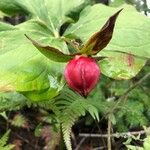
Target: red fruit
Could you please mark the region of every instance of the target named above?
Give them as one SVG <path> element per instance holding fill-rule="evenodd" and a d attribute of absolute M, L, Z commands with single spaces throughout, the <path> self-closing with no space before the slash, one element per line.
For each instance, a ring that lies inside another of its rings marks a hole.
<path fill-rule="evenodd" d="M 87 96 L 91 90 L 95 87 L 99 79 L 100 74 L 100 70 L 99 67 L 94 59 L 92 58 L 87 57 L 83 56 L 75 56 L 75 58 L 70 61 L 67 65 L 65 69 L 64 75 L 67 82 L 70 88 L 71 88 L 76 91 L 81 95 L 85 97 L 87 97 Z"/>

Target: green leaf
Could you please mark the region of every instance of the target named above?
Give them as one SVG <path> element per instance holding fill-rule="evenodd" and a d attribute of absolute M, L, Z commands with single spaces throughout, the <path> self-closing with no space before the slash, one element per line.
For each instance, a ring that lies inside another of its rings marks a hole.
<path fill-rule="evenodd" d="M 90 55 L 91 54 L 96 54 L 104 48 L 105 48 L 110 41 L 112 37 L 114 28 L 115 27 L 115 23 L 117 18 L 119 14 L 122 10 L 122 9 L 120 10 L 110 17 L 104 25 L 99 32 L 97 32 L 93 35 L 90 38 L 85 45 L 81 50 L 81 53 L 85 53 Z"/>
<path fill-rule="evenodd" d="M 0 19 L 5 15 L 1 10 L 0 12 Z"/>
<path fill-rule="evenodd" d="M 58 33 L 61 26 L 63 24 L 66 22 L 68 22 L 72 21 L 73 18 L 70 16 L 73 16 L 74 13 L 78 14 L 84 7 L 85 6 L 90 3 L 90 0 L 74 0 L 70 1 L 66 0 L 31 0 L 1 0 L 0 3 L 0 10 L 8 14 L 13 15 L 17 13 L 19 13 L 24 14 L 30 17 L 35 18 L 39 20 L 45 24 L 47 24 L 48 28 L 52 31 L 53 35 L 58 36 Z"/>
<path fill-rule="evenodd" d="M 48 76 L 50 75 L 53 76 L 57 75 L 62 74 L 62 70 L 64 65 L 62 64 L 55 63 L 50 61 L 40 53 L 32 45 L 24 35 L 26 33 L 30 34 L 39 39 L 42 43 L 46 43 L 46 45 L 49 40 L 49 43 L 53 43 L 52 46 L 55 45 L 56 48 L 61 47 L 61 50 L 67 51 L 67 48 L 65 44 L 62 40 L 54 38 L 55 37 L 46 37 L 46 33 L 47 28 L 45 28 L 35 21 L 28 21 L 24 23 L 15 27 L 12 26 L 10 30 L 10 26 L 4 31 L 0 33 L 1 41 L 0 39 L 1 44 L 0 61 L 0 71 L 1 69 L 0 76 L 0 90 L 3 91 L 10 91 L 15 90 L 19 92 L 26 92 L 33 91 L 34 95 L 36 94 L 34 93 L 41 93 L 40 90 L 45 90 L 52 87 Z M 58 89 L 61 89 L 59 88 L 53 88 L 56 90 L 49 90 L 53 93 L 47 95 L 47 99 L 51 98 L 50 95 L 54 95 L 58 94 Z M 61 87 L 62 87 L 62 83 L 60 83 L 56 80 L 60 86 Z M 25 29 L 28 25 L 28 27 L 25 31 Z M 35 29 L 32 29 L 34 25 Z M 41 31 L 38 29 L 42 29 Z M 45 37 L 42 35 L 43 33 Z"/>
<path fill-rule="evenodd" d="M 150 50 L 149 52 L 150 44 L 149 40 L 150 35 L 150 31 L 149 30 L 150 26 L 150 22 L 149 18 L 146 17 L 136 11 L 133 6 L 127 5 L 123 5 L 122 8 L 124 8 L 117 20 L 114 32 L 112 39 L 108 45 L 105 49 L 110 51 L 113 50 L 118 50 L 118 51 L 130 53 L 135 55 L 147 58 L 150 58 Z M 79 21 L 73 25 L 66 31 L 65 35 L 69 37 L 80 37 L 83 42 L 87 41 L 90 36 L 95 32 L 99 30 L 99 28 L 103 26 L 103 25 L 112 13 L 116 12 L 119 9 L 106 6 L 99 4 L 97 4 L 90 7 L 85 8 L 81 13 Z"/>
<path fill-rule="evenodd" d="M 118 7 L 126 3 L 126 1 L 122 0 L 113 0 L 115 1 L 111 1 L 109 5 L 109 6 L 114 7 Z"/>
<path fill-rule="evenodd" d="M 113 52 L 107 52 L 106 51 L 105 56 L 109 57 L 104 59 L 100 61 L 99 60 L 99 65 L 103 74 L 114 79 L 120 80 L 123 79 L 129 79 L 134 77 L 141 69 L 145 64 L 145 60 L 142 59 L 134 56 L 130 54 L 119 53 Z"/>
<path fill-rule="evenodd" d="M 115 28 L 112 39 L 105 49 L 98 54 L 98 55 L 103 56 L 109 56 L 109 58 L 105 60 L 100 62 L 100 66 L 103 73 L 108 76 L 117 79 L 129 79 L 135 76 L 141 69 L 144 65 L 146 61 L 146 59 L 150 58 L 150 41 L 149 43 L 150 32 L 149 27 L 150 29 L 150 20 L 141 14 L 140 14 L 131 6 L 125 5 L 121 6 L 124 8 L 122 12 L 119 16 L 116 23 Z M 118 9 L 105 6 L 100 4 L 96 4 L 96 5 L 89 7 L 85 8 L 81 13 L 79 21 L 71 26 L 66 30 L 65 35 L 68 38 L 79 38 L 84 42 L 86 42 L 92 34 L 99 30 L 99 28 L 103 26 L 103 25 L 112 13 L 116 12 Z M 124 63 L 124 59 L 123 61 L 120 56 L 123 55 L 119 53 L 124 53 L 124 56 L 128 54 L 131 54 L 138 57 L 135 60 L 134 69 L 128 69 Z"/>
<path fill-rule="evenodd" d="M 26 35 L 26 36 L 38 50 L 48 58 L 51 60 L 58 62 L 67 62 L 73 58 L 75 54 L 73 55 L 65 54 L 60 51 L 57 49 L 53 47 L 40 45 L 40 44 L 30 38 Z"/>
<path fill-rule="evenodd" d="M 150 136 L 146 136 L 148 137 L 144 139 L 144 150 L 149 150 L 150 148 Z"/>
<path fill-rule="evenodd" d="M 13 29 L 16 29 L 11 26 L 11 25 L 1 22 L 0 23 L 0 31 L 15 30 Z"/>
<path fill-rule="evenodd" d="M 138 146 L 127 145 L 125 146 L 129 149 L 127 150 L 145 150 L 143 148 Z"/>
<path fill-rule="evenodd" d="M 68 49 L 66 44 L 59 34 L 61 26 L 65 23 L 72 21 L 74 14 L 77 14 L 90 2 L 85 0 L 75 0 L 71 1 L 63 0 L 32 0 L 34 1 L 26 0 L 0 0 L 0 10 L 5 13 L 10 15 L 21 14 L 25 14 L 29 20 L 25 21 L 25 22 L 15 26 L 12 26 L 4 23 L 0 23 L 0 71 L 0 91 L 17 91 L 23 94 L 31 100 L 35 101 L 44 100 L 49 100 L 55 96 L 58 95 L 64 84 L 63 82 L 63 72 L 64 64 L 53 62 L 49 60 L 36 49 L 32 44 L 25 36 L 25 34 L 28 35 L 34 39 L 41 45 L 46 45 L 50 47 L 54 47 L 54 49 L 58 49 L 61 53 L 68 53 Z"/>
<path fill-rule="evenodd" d="M 62 89 L 64 85 L 64 81 L 61 77 L 61 73 L 60 76 L 58 73 L 56 76 L 48 75 L 49 80 L 50 84 L 50 87 L 44 90 L 36 91 L 34 91 L 22 92 L 23 96 L 24 95 L 28 98 L 35 102 L 38 101 L 36 102 L 40 101 L 44 101 L 49 100 L 58 95 L 60 90 Z"/>

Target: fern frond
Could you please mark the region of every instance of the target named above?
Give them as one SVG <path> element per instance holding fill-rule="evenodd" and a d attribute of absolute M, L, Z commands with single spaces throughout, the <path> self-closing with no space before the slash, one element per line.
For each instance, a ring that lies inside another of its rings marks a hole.
<path fill-rule="evenodd" d="M 0 92 L 0 112 L 10 110 L 8 111 L 13 110 L 17 110 L 21 108 L 26 105 L 26 101 L 27 99 L 22 95 L 16 92 Z"/>
<path fill-rule="evenodd" d="M 7 145 L 8 137 L 9 139 L 10 130 L 8 130 L 0 139 L 0 150 L 12 150 L 14 146 L 15 145 L 8 144 L 10 145 Z"/>
<path fill-rule="evenodd" d="M 120 110 L 117 110 L 119 111 L 115 113 L 115 115 L 117 122 L 116 127 L 118 131 L 124 132 L 130 128 L 131 128 L 146 126 L 148 125 L 148 120 L 145 115 L 145 108 L 143 104 L 139 101 L 134 100 L 130 99 L 125 103 L 127 104 L 120 104 Z"/>
<path fill-rule="evenodd" d="M 56 100 L 52 99 L 48 101 L 35 102 L 27 101 L 27 103 L 26 103 L 29 108 L 32 107 L 42 108 L 46 110 L 50 110 L 54 112 L 56 115 L 60 113 L 59 110 L 60 109 L 56 106 L 55 101 Z"/>
<path fill-rule="evenodd" d="M 59 117 L 62 125 L 62 129 L 64 138 L 66 145 L 66 146 L 68 150 L 72 150 L 71 145 L 71 138 L 70 140 L 71 129 L 73 125 L 78 118 L 79 117 L 85 115 L 85 111 L 86 111 L 82 106 L 81 104 L 80 106 L 80 101 L 78 100 L 73 101 L 75 102 L 70 103 L 70 105 L 68 105 L 66 109 L 64 109 L 62 113 Z"/>
<path fill-rule="evenodd" d="M 16 114 L 11 122 L 11 126 L 12 125 L 16 127 L 26 127 L 27 121 L 26 117 L 21 114 Z"/>
<path fill-rule="evenodd" d="M 10 131 L 9 129 L 0 139 L 0 147 L 1 147 L 5 146 L 8 140 L 9 135 Z"/>
<path fill-rule="evenodd" d="M 0 146 L 0 149 L 3 150 L 13 150 L 14 146 L 15 145 L 10 145 L 12 144 L 5 146 L 1 148 Z"/>
<path fill-rule="evenodd" d="M 59 118 L 60 122 L 61 122 L 63 135 L 64 139 L 67 149 L 68 150 L 72 150 L 71 143 L 71 129 L 76 120 L 81 116 L 84 116 L 86 112 L 89 112 L 94 119 L 99 119 L 98 112 L 96 108 L 88 102 L 88 100 L 83 98 L 79 95 L 78 95 L 72 91 L 68 89 L 66 90 L 64 90 L 62 94 L 58 97 L 55 99 L 55 103 L 60 110 Z"/>

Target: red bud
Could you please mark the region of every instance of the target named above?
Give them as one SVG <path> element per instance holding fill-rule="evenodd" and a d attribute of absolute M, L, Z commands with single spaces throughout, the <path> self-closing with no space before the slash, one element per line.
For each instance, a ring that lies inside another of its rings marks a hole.
<path fill-rule="evenodd" d="M 71 88 L 76 91 L 81 95 L 85 97 L 87 97 L 87 96 L 91 90 L 95 87 L 99 79 L 100 74 L 100 70 L 99 67 L 94 59 L 92 58 L 87 57 L 83 56 L 75 56 L 75 58 L 70 61 L 67 65 L 65 69 L 64 75 L 67 82 L 70 88 Z"/>

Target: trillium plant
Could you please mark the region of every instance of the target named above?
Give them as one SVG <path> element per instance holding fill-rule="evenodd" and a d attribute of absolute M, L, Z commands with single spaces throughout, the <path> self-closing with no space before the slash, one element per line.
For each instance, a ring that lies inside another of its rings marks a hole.
<path fill-rule="evenodd" d="M 43 46 L 26 35 L 26 36 L 33 44 L 39 51 L 49 58 L 54 61 L 64 62 L 68 61 L 64 72 L 64 76 L 67 83 L 70 88 L 77 92 L 82 96 L 86 98 L 93 88 L 95 87 L 99 80 L 101 70 L 97 62 L 105 58 L 101 57 L 96 57 L 96 54 L 100 52 L 103 48 L 105 48 L 111 39 L 113 34 L 113 32 L 115 25 L 116 20 L 119 14 L 122 10 L 123 9 L 121 9 L 109 18 L 100 31 L 96 32 L 87 42 L 87 43 L 82 46 L 78 46 L 71 42 L 66 39 L 64 39 L 67 43 L 74 47 L 76 51 L 75 53 L 65 54 L 53 47 L 47 46 Z M 59 59 L 54 59 L 56 58 L 50 54 L 58 55 L 56 56 L 61 58 Z"/>
<path fill-rule="evenodd" d="M 119 80 L 128 80 L 136 76 L 146 63 L 150 56 L 150 46 L 149 42 L 150 32 L 150 20 L 146 17 L 135 10 L 135 8 L 129 5 L 123 5 L 119 8 L 110 7 L 100 4 L 95 4 L 90 0 L 4 0 L 0 0 L 0 17 L 9 16 L 11 17 L 20 14 L 27 18 L 21 23 L 16 25 L 12 25 L 5 22 L 0 22 L 0 107 L 0 111 L 21 109 L 25 106 L 33 106 L 41 108 L 50 111 L 56 118 L 57 130 L 59 134 L 62 130 L 63 137 L 67 150 L 72 150 L 71 141 L 71 128 L 80 116 L 84 116 L 88 112 L 95 121 L 99 121 L 99 117 L 103 116 L 114 125 L 117 124 L 124 126 L 132 126 L 134 120 L 136 120 L 135 124 L 141 124 L 141 115 L 145 119 L 144 107 L 150 103 L 138 101 L 139 102 L 121 103 L 119 98 L 125 93 L 129 93 L 130 89 L 126 92 L 126 86 L 130 87 L 131 85 L 126 84 L 129 81 L 116 81 Z M 116 85 L 124 83 L 125 86 L 118 90 L 118 93 L 114 91 L 113 84 L 111 84 L 111 88 L 105 91 L 108 86 L 106 80 L 112 83 L 111 78 Z M 133 110 L 138 110 L 139 119 L 135 119 L 135 112 L 132 119 L 128 109 Z M 126 115 L 130 116 L 124 122 Z M 109 130 L 109 135 L 111 130 L 108 122 Z M 116 113 L 121 112 L 119 115 Z M 131 100 L 135 100 L 133 97 Z M 138 98 L 141 100 L 144 98 Z M 113 93 L 112 95 L 108 93 Z"/>

